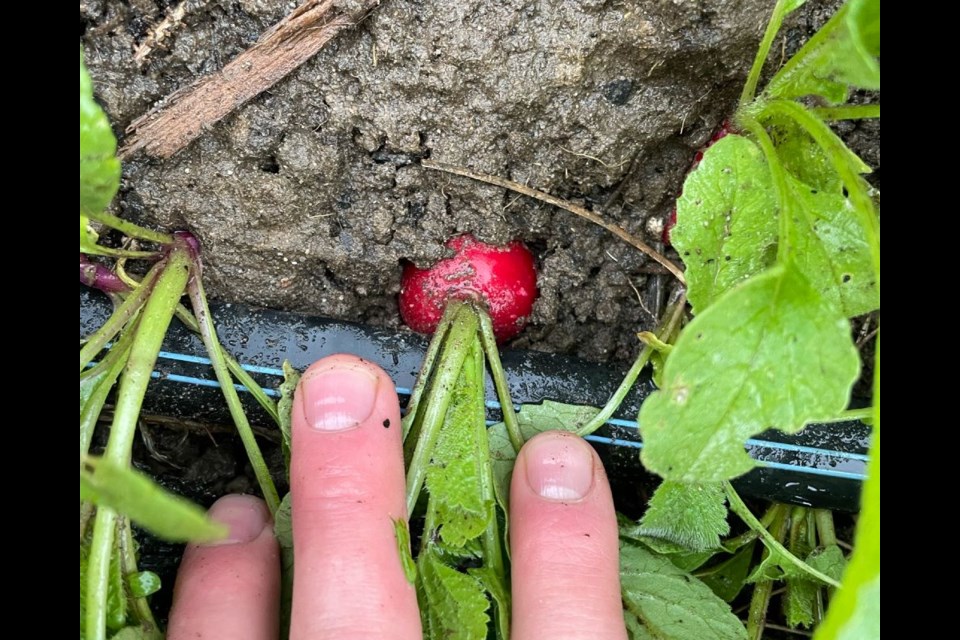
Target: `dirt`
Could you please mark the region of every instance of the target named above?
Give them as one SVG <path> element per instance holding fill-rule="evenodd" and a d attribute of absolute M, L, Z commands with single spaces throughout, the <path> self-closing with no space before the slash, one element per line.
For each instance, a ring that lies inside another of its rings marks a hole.
<path fill-rule="evenodd" d="M 117 213 L 165 228 L 189 228 L 203 240 L 208 289 L 214 297 L 389 326 L 400 326 L 395 309 L 402 259 L 424 265 L 441 257 L 443 241 L 456 232 L 471 232 L 492 243 L 521 237 L 535 250 L 541 269 L 541 295 L 531 325 L 515 346 L 573 353 L 592 360 L 630 359 L 636 352 L 635 331 L 653 326 L 668 279 L 651 275 L 646 257 L 602 230 L 563 211 L 496 188 L 421 168 L 417 161 L 425 157 L 509 178 L 587 206 L 643 238 L 648 219 L 667 216 L 693 154 L 732 110 L 771 6 L 766 0 L 633 3 L 629 2 L 390 0 L 283 81 L 240 108 L 171 160 L 157 161 L 141 155 L 126 164 Z M 127 3 L 87 0 L 81 4 L 81 37 L 98 94 L 118 132 L 165 96 L 225 64 L 289 11 L 291 4 L 256 0 L 188 1 L 184 17 L 138 69 L 132 53 L 174 3 L 136 0 Z"/>

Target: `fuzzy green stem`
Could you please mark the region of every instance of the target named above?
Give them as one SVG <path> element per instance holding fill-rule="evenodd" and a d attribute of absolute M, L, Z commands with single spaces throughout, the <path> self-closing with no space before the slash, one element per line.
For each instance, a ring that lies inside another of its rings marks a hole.
<path fill-rule="evenodd" d="M 577 431 L 577 435 L 584 437 L 593 433 L 602 426 L 613 415 L 633 386 L 640 373 L 656 350 L 653 346 L 647 345 L 641 351 L 618 388 L 597 415 Z M 664 316 L 665 319 L 658 328 L 658 337 L 663 341 L 668 340 L 679 324 L 685 309 L 686 299 L 685 295 L 681 295 L 679 299 L 669 306 Z"/>
<path fill-rule="evenodd" d="M 832 587 L 839 587 L 839 583 L 834 579 L 809 565 L 793 554 L 765 528 L 761 524 L 745 504 L 729 482 L 723 482 L 731 510 L 739 516 L 751 529 L 755 530 L 768 548 L 777 551 L 782 555 L 783 559 L 809 575 Z"/>
<path fill-rule="evenodd" d="M 773 588 L 773 580 L 761 579 L 755 584 L 749 607 L 747 626 L 747 640 L 762 640 L 768 608 Z M 772 534 L 765 528 L 765 533 L 780 544 L 786 534 L 789 520 L 787 516 L 789 507 L 785 505 L 775 505 L 774 518 L 771 524 Z M 768 557 L 771 552 L 768 547 L 763 554 L 764 558 Z"/>
<path fill-rule="evenodd" d="M 880 119 L 880 104 L 865 104 L 863 105 L 848 105 L 833 107 L 818 107 L 811 109 L 818 117 L 826 121 L 836 121 L 866 119 Z"/>
<path fill-rule="evenodd" d="M 271 475 L 247 418 L 229 370 L 223 349 L 218 339 L 205 294 L 198 262 L 195 262 L 187 288 L 203 341 L 229 410 L 271 514 L 275 514 L 280 505 L 280 498 Z"/>
<path fill-rule="evenodd" d="M 481 539 L 484 563 L 498 578 L 503 579 L 506 575 L 501 537 L 498 524 L 494 475 L 489 446 L 489 434 L 486 426 L 484 406 L 484 390 L 482 382 L 484 378 L 484 351 L 488 349 L 487 344 L 482 347 L 475 340 L 472 347 L 474 372 L 473 379 L 481 382 L 477 387 L 479 414 L 474 421 L 479 432 L 477 438 L 478 446 L 476 454 L 480 464 L 480 489 L 482 501 L 490 506 L 491 514 Z M 509 629 L 510 610 L 502 605 L 497 612 L 499 628 Z M 490 318 L 481 311 L 480 316 L 481 327 L 484 317 Z M 494 341 L 494 352 L 496 352 L 496 346 Z"/>
<path fill-rule="evenodd" d="M 482 310 L 478 310 L 480 322 L 480 339 L 488 359 L 491 374 L 501 407 L 502 416 L 507 432 L 515 453 L 519 452 L 525 442 L 521 432 L 504 370 L 501 362 L 492 324 L 489 314 Z"/>
<path fill-rule="evenodd" d="M 787 0 L 779 0 L 774 8 L 757 52 L 747 79 L 742 91 L 739 103 L 741 107 L 749 103 L 754 99 L 758 82 L 773 42 L 782 24 L 783 19 L 786 14 Z"/>
<path fill-rule="evenodd" d="M 165 245 L 170 245 L 175 241 L 172 235 L 145 228 L 103 211 L 98 213 L 84 212 L 90 219 L 122 232 L 126 235 L 131 237 L 154 242 Z"/>
<path fill-rule="evenodd" d="M 440 321 L 429 344 L 415 384 L 412 390 L 402 422 L 402 436 L 405 441 L 410 436 L 411 430 L 415 421 L 421 399 L 428 385 L 435 362 L 457 309 L 457 305 L 450 304 L 446 306 Z M 414 433 L 412 437 L 415 441 L 418 434 Z"/>
<path fill-rule="evenodd" d="M 80 372 L 82 372 L 93 359 L 105 346 L 140 310 L 153 291 L 160 275 L 165 269 L 170 260 L 166 260 L 157 263 L 146 275 L 138 288 L 132 293 L 127 295 L 123 302 L 97 331 L 89 337 L 84 345 L 80 350 Z"/>
<path fill-rule="evenodd" d="M 428 465 L 439 436 L 451 400 L 451 396 L 469 350 L 475 340 L 479 322 L 475 311 L 468 303 L 450 303 L 458 305 L 437 363 L 433 379 L 427 394 L 420 432 L 416 439 L 416 447 L 409 463 L 406 479 L 406 493 L 407 513 L 412 515 L 425 479 Z"/>

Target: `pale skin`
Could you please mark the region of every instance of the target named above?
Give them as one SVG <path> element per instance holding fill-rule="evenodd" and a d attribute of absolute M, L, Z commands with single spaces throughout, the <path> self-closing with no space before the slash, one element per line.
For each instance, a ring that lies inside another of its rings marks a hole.
<path fill-rule="evenodd" d="M 405 577 L 398 552 L 393 519 L 406 517 L 399 403 L 392 381 L 381 369 L 352 355 L 336 355 L 318 361 L 305 372 L 294 400 L 291 473 L 296 564 L 290 638 L 387 638 L 418 640 L 423 637 L 415 590 Z M 598 456 L 586 442 L 568 433 L 548 432 L 531 439 L 519 453 L 511 486 L 510 541 L 512 556 L 513 640 L 532 640 L 542 638 L 620 640 L 626 638 L 620 602 L 617 525 L 609 484 Z M 254 497 L 231 495 L 220 499 L 211 509 L 211 517 L 229 525 L 231 533 L 224 543 L 188 546 L 178 574 L 167 637 L 171 640 L 230 638 L 237 640 L 271 640 L 278 637 L 279 599 L 279 552 L 265 503 Z"/>

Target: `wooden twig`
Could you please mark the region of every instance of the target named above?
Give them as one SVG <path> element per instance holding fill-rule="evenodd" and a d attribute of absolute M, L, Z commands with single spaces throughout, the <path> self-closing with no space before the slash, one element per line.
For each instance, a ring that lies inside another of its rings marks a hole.
<path fill-rule="evenodd" d="M 142 66 L 153 50 L 161 46 L 166 38 L 179 26 L 186 14 L 188 0 L 181 0 L 181 2 L 168 12 L 162 21 L 150 29 L 146 37 L 135 50 L 133 58 L 138 66 Z"/>
<path fill-rule="evenodd" d="M 683 272 L 678 266 L 647 244 L 618 225 L 608 222 L 594 212 L 541 191 L 536 190 L 516 182 L 485 174 L 480 173 L 464 168 L 428 160 L 421 160 L 421 165 L 427 168 L 441 171 L 469 178 L 507 189 L 559 207 L 594 223 L 610 232 L 647 255 L 667 269 L 682 284 L 686 284 Z"/>
<path fill-rule="evenodd" d="M 323 46 L 343 30 L 359 23 L 381 0 L 362 0 L 353 4 L 347 13 L 336 0 L 305 0 L 302 4 L 261 36 L 257 42 L 217 72 L 204 77 L 185 89 L 179 90 L 167 98 L 164 104 L 134 121 L 127 129 L 128 137 L 118 155 L 124 160 L 141 149 L 149 155 L 164 158 L 170 157 L 185 147 L 209 127 L 249 100 L 272 86 L 317 53 Z"/>

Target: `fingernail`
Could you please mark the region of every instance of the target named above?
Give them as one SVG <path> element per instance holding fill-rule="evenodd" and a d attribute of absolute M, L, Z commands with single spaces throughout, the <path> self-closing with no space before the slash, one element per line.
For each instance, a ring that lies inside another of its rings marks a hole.
<path fill-rule="evenodd" d="M 535 437 L 526 444 L 523 449 L 526 465 L 526 475 L 529 486 L 544 499 L 561 502 L 581 500 L 589 493 L 593 485 L 593 455 L 589 444 L 573 434 L 561 433 L 547 433 Z"/>
<path fill-rule="evenodd" d="M 225 538 L 206 546 L 247 543 L 257 538 L 270 521 L 269 512 L 264 502 L 252 496 L 242 495 L 227 495 L 216 501 L 210 508 L 208 512 L 210 518 L 229 527 L 229 535 Z"/>
<path fill-rule="evenodd" d="M 379 378 L 362 365 L 354 363 L 342 363 L 330 368 L 308 373 L 301 381 L 302 400 L 306 421 L 314 428 L 321 431 L 345 431 L 356 427 L 367 419 L 373 411 Z"/>

